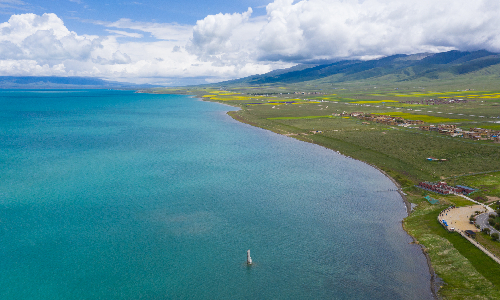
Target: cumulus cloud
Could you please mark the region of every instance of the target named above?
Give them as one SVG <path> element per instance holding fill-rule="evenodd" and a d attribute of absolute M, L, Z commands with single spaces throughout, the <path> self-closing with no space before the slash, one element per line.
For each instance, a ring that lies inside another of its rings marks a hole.
<path fill-rule="evenodd" d="M 300 62 L 357 58 L 366 59 L 401 53 L 437 52 L 451 50 L 471 50 L 484 49 L 494 52 L 500 52 L 500 1 L 496 0 L 276 0 L 266 6 L 266 15 L 255 17 L 251 8 L 244 12 L 210 15 L 199 21 L 194 26 L 171 23 L 138 22 L 128 19 L 121 19 L 115 22 L 87 21 L 104 27 L 107 36 L 92 36 L 70 31 L 56 14 L 35 15 L 31 14 L 12 15 L 7 22 L 0 24 L 0 75 L 38 75 L 95 76 L 115 80 L 141 82 L 168 82 L 172 78 L 203 78 L 211 82 L 242 77 L 290 66 Z M 21 3 L 21 0 L 0 0 L 0 5 L 5 4 Z"/>
<path fill-rule="evenodd" d="M 22 51 L 20 47 L 13 43 L 8 41 L 1 41 L 0 44 L 0 58 L 5 59 L 20 59 L 22 56 Z"/>
<path fill-rule="evenodd" d="M 201 61 L 198 56 L 186 50 L 186 45 L 192 35 L 193 26 L 170 24 L 140 23 L 127 20 L 102 24 L 110 35 L 101 37 L 78 34 L 68 29 L 60 18 L 54 14 L 45 14 L 41 16 L 33 14 L 12 15 L 8 21 L 0 24 L 0 75 L 67 76 L 94 76 L 112 80 L 142 83 L 156 83 L 165 84 L 173 78 L 189 78 L 206 79 L 213 82 L 270 71 L 274 68 L 270 65 L 252 61 L 242 62 L 238 65 L 230 64 L 216 66 L 211 61 Z M 142 34 L 130 30 L 145 32 L 157 35 L 158 39 L 144 38 Z M 125 30 L 115 30 L 110 28 L 117 28 Z M 259 31 L 252 30 L 256 35 Z"/>
<path fill-rule="evenodd" d="M 91 51 L 100 45 L 100 39 L 95 36 L 80 36 L 75 33 L 68 30 L 64 25 L 61 19 L 54 14 L 46 14 L 39 16 L 34 14 L 12 15 L 8 22 L 0 24 L 0 59 L 30 59 L 49 64 L 56 64 L 66 59 L 86 60 L 90 58 Z"/>
<path fill-rule="evenodd" d="M 102 58 L 101 56 L 97 56 L 97 58 L 92 60 L 95 64 L 96 63 L 103 65 L 125 64 L 128 64 L 132 62 L 132 61 L 129 55 L 118 50 L 112 54 L 111 59 Z"/>
<path fill-rule="evenodd" d="M 197 22 L 193 29 L 192 43 L 190 48 L 192 52 L 202 56 L 211 56 L 238 50 L 238 48 L 234 49 L 231 40 L 234 30 L 249 19 L 252 13 L 252 9 L 248 8 L 247 12 L 241 14 L 237 13 L 231 14 L 224 14 L 210 15 L 202 20 L 197 21 Z"/>
<path fill-rule="evenodd" d="M 500 52 L 500 17 L 500 2 L 496 0 L 355 0 L 277 0 L 267 5 L 265 18 L 251 18 L 252 9 L 242 13 L 209 15 L 204 20 L 199 20 L 193 30 L 193 35 L 187 49 L 202 60 L 235 65 L 245 62 L 300 62 L 357 58 L 373 58 L 395 54 L 409 54 L 423 52 L 439 52 L 451 50 L 473 50 L 484 49 L 494 52 Z"/>
<path fill-rule="evenodd" d="M 202 62 L 210 62 L 214 68 L 221 67 L 231 67 L 239 71 L 240 77 L 267 72 L 275 68 L 290 66 L 279 61 L 262 63 L 257 60 L 258 48 L 257 40 L 261 29 L 266 23 L 266 19 L 262 17 L 251 18 L 252 9 L 248 8 L 247 12 L 241 13 L 210 15 L 203 19 L 198 21 L 193 29 L 192 37 L 185 48 L 190 54 L 195 54 Z"/>
<path fill-rule="evenodd" d="M 119 52 L 121 51 L 117 51 L 113 53 L 112 58 L 112 63 L 115 64 L 127 64 L 131 62 L 131 58 L 125 53 Z"/>
<path fill-rule="evenodd" d="M 295 3 L 291 0 L 277 0 L 266 7 L 268 22 L 261 30 L 259 42 L 260 60 L 304 60 L 383 56 L 400 53 L 436 52 L 454 49 L 465 50 L 485 49 L 500 52 L 500 20 L 497 16 L 500 12 L 500 3 L 495 0 L 480 0 L 476 1 L 460 0 L 358 0 L 303 0 Z"/>

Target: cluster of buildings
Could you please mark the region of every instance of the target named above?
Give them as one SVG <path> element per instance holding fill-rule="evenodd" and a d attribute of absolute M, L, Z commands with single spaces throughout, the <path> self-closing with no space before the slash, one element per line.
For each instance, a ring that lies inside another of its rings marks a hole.
<path fill-rule="evenodd" d="M 292 94 L 308 95 L 321 95 L 326 93 L 316 92 L 295 92 Z"/>
<path fill-rule="evenodd" d="M 404 101 L 400 101 L 401 103 L 412 104 L 431 105 L 448 104 L 467 103 L 470 101 L 465 99 L 445 98 L 440 98 L 438 99 L 432 99 L 416 100 Z"/>
<path fill-rule="evenodd" d="M 378 123 L 395 126 L 402 126 L 406 127 L 410 125 L 421 125 L 419 128 L 425 131 L 436 131 L 442 134 L 448 135 L 452 137 L 460 137 L 475 140 L 491 140 L 500 144 L 500 131 L 480 128 L 469 128 L 469 130 L 464 130 L 452 124 L 430 125 L 422 125 L 424 122 L 420 120 L 407 120 L 401 117 L 373 114 L 361 112 L 352 112 L 350 113 L 344 112 L 341 114 L 335 114 L 333 115 L 355 117 L 362 120 L 375 122 Z M 363 122 L 363 124 L 368 124 L 370 123 Z"/>
<path fill-rule="evenodd" d="M 300 95 L 323 95 L 326 93 L 318 92 L 285 92 L 287 93 L 279 92 L 267 92 L 263 93 L 247 93 L 248 95 L 257 96 L 261 96 L 280 95 L 289 94 Z"/>
<path fill-rule="evenodd" d="M 444 134 L 448 135 L 452 137 L 459 137 L 466 138 L 474 140 L 491 140 L 495 142 L 500 142 L 500 131 L 493 130 L 480 128 L 471 128 L 467 131 L 456 127 L 456 125 L 447 125 L 441 124 L 443 125 L 436 125 L 420 126 L 420 130 L 431 131 L 436 131 L 440 133 L 440 134 Z"/>
<path fill-rule="evenodd" d="M 445 195 L 452 194 L 460 194 L 467 195 L 475 191 L 475 189 L 469 187 L 458 185 L 454 187 L 453 186 L 449 186 L 446 182 L 436 182 L 438 183 L 430 182 L 421 182 L 416 186 L 418 187 L 426 190 Z"/>
<path fill-rule="evenodd" d="M 362 120 L 374 122 L 389 125 L 398 126 L 417 125 L 425 123 L 420 120 L 407 120 L 401 117 L 396 117 L 385 115 L 372 114 L 360 112 L 353 112 L 351 113 L 343 113 L 342 116 L 346 116 L 355 117 Z"/>

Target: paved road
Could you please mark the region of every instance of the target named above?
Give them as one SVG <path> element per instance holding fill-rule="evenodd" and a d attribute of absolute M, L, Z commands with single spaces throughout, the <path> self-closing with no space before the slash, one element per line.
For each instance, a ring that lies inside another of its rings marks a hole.
<path fill-rule="evenodd" d="M 495 261 L 500 264 L 500 259 L 495 255 L 485 248 L 475 240 L 471 238 L 466 235 L 461 231 L 459 233 L 466 239 L 478 248 Z"/>
<path fill-rule="evenodd" d="M 488 222 L 489 214 L 493 212 L 493 209 L 487 205 L 478 202 L 465 196 L 459 194 L 455 194 L 476 203 L 482 205 L 488 212 L 481 214 L 476 216 L 476 224 L 480 225 L 480 228 L 490 228 L 491 233 L 496 232 L 500 232 L 491 227 Z M 490 257 L 495 261 L 500 264 L 500 258 L 499 258 L 484 247 L 475 240 L 469 237 L 465 234 L 463 230 L 458 229 L 457 231 L 466 239 Z M 440 215 L 437 219 L 441 221 L 445 217 Z M 449 207 L 448 209 L 444 210 L 445 213 L 450 211 Z"/>
<path fill-rule="evenodd" d="M 476 224 L 480 225 L 481 229 L 485 228 L 489 228 L 491 230 L 491 234 L 495 232 L 500 234 L 500 232 L 489 225 L 488 221 L 489 215 L 491 213 L 484 213 L 477 216 L 476 217 Z"/>
<path fill-rule="evenodd" d="M 490 212 L 494 212 L 494 211 L 489 205 L 481 203 L 470 198 L 462 194 L 454 193 L 453 194 L 460 197 L 461 197 L 470 201 L 477 204 L 481 205 L 486 208 L 486 210 Z"/>

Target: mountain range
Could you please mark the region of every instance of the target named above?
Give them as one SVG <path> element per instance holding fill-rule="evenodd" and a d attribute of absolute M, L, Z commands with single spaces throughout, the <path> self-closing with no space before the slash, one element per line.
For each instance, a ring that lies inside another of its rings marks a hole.
<path fill-rule="evenodd" d="M 460 82 L 485 78 L 495 86 L 500 83 L 500 54 L 482 50 L 476 51 L 452 51 L 437 53 L 424 53 L 408 55 L 400 54 L 373 60 L 346 60 L 325 64 L 318 64 L 314 65 L 302 64 L 286 69 L 275 70 L 266 74 L 249 76 L 244 78 L 211 84 L 204 86 L 222 86 L 227 87 L 250 86 L 274 86 L 303 83 L 315 85 L 330 84 L 338 84 L 350 82 L 368 81 L 376 83 L 399 83 L 419 81 L 432 81 L 438 79 Z M 62 77 L 50 76 L 46 77 L 30 76 L 19 77 L 13 76 L 0 76 L 0 89 L 75 89 L 98 88 L 123 89 L 149 89 L 157 86 L 144 84 L 139 85 L 130 83 L 116 82 L 90 77 Z"/>
<path fill-rule="evenodd" d="M 292 84 L 305 82 L 318 83 L 339 83 L 357 81 L 370 79 L 371 80 L 389 82 L 406 82 L 418 80 L 451 79 L 472 75 L 491 76 L 500 78 L 500 54 L 489 52 L 485 50 L 479 50 L 470 52 L 453 51 L 438 53 L 425 53 L 409 55 L 399 54 L 378 59 L 365 61 L 361 60 L 345 60 L 327 64 L 309 66 L 301 65 L 288 69 L 273 71 L 267 74 L 250 76 L 245 78 L 218 83 L 223 86 L 240 86 L 273 85 Z"/>
<path fill-rule="evenodd" d="M 156 86 L 145 84 L 139 85 L 130 83 L 116 82 L 90 77 L 68 77 L 46 76 L 25 76 L 21 77 L 15 76 L 0 76 L 0 88 L 3 89 L 101 89 L 105 88 L 114 89 L 128 89 L 151 88 Z"/>

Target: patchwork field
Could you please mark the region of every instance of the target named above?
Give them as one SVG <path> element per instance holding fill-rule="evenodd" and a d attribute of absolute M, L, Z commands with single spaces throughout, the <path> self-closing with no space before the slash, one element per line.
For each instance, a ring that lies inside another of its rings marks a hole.
<path fill-rule="evenodd" d="M 431 116 L 429 115 L 415 114 L 404 112 L 386 112 L 384 113 L 377 113 L 381 115 L 386 115 L 398 117 L 401 117 L 408 120 L 420 120 L 426 123 L 433 124 L 445 123 L 450 122 L 455 122 L 455 123 L 463 121 L 469 121 L 465 119 L 454 119 L 443 117 Z"/>
<path fill-rule="evenodd" d="M 500 170 L 500 144 L 489 140 L 477 141 L 421 130 L 416 126 L 403 127 L 364 121 L 350 116 L 352 112 L 385 115 L 403 118 L 407 120 L 421 120 L 426 125 L 448 124 L 467 130 L 471 128 L 500 129 L 500 92 L 489 90 L 447 90 L 440 91 L 434 87 L 430 90 L 420 87 L 402 87 L 395 89 L 361 86 L 346 88 L 330 88 L 298 90 L 298 86 L 267 87 L 263 86 L 234 89 L 194 88 L 185 92 L 195 94 L 205 99 L 240 107 L 240 111 L 230 113 L 234 118 L 282 134 L 292 135 L 296 138 L 326 146 L 358 159 L 374 164 L 392 175 L 403 185 L 410 186 L 422 180 L 439 180 L 445 178 L 495 170 Z M 426 157 L 434 157 L 447 160 L 440 162 L 429 162 Z"/>

